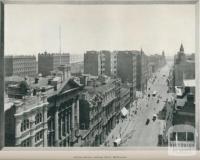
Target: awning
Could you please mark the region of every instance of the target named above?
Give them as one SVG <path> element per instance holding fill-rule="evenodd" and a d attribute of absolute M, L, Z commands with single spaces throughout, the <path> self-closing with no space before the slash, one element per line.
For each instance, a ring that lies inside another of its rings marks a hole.
<path fill-rule="evenodd" d="M 176 96 L 182 96 L 183 94 L 183 92 L 181 88 L 175 87 Z"/>
<path fill-rule="evenodd" d="M 157 117 L 157 114 L 154 114 L 153 117 Z"/>
<path fill-rule="evenodd" d="M 187 87 L 195 87 L 195 80 L 193 79 L 190 79 L 182 81 L 184 82 L 184 86 Z"/>
<path fill-rule="evenodd" d="M 122 115 L 125 116 L 128 114 L 128 111 L 124 106 L 121 110 Z"/>

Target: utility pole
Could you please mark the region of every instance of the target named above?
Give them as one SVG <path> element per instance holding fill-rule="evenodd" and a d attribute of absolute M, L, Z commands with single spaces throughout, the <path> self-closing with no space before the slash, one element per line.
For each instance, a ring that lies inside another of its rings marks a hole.
<path fill-rule="evenodd" d="M 61 64 L 61 58 L 62 46 L 61 33 L 61 26 L 59 24 L 59 47 L 60 61 L 60 66 Z"/>

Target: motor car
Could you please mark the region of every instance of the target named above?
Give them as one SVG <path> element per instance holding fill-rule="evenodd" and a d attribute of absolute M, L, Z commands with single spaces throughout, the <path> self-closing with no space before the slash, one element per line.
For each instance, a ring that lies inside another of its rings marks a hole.
<path fill-rule="evenodd" d="M 158 98 L 157 103 L 159 103 L 159 99 Z"/>
<path fill-rule="evenodd" d="M 148 125 L 150 121 L 149 117 L 148 119 L 147 117 L 146 124 L 147 125 Z"/>
<path fill-rule="evenodd" d="M 156 113 L 155 115 L 154 113 L 152 120 L 155 121 L 157 117 Z"/>
<path fill-rule="evenodd" d="M 117 138 L 113 143 L 114 147 L 120 146 L 121 142 L 121 138 Z"/>
<path fill-rule="evenodd" d="M 157 93 L 157 91 L 155 91 L 152 93 L 152 97 L 153 95 L 155 97 Z"/>

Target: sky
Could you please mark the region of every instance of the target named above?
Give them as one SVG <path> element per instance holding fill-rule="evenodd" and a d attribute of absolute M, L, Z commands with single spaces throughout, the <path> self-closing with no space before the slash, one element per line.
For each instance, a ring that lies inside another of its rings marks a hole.
<path fill-rule="evenodd" d="M 61 29 L 61 51 L 70 53 L 71 54 L 84 54 L 86 50 L 139 50 L 142 48 L 147 55 L 157 53 L 161 53 L 163 49 L 168 57 L 169 56 L 174 55 L 179 49 L 182 42 L 186 53 L 194 53 L 195 49 L 195 5 L 17 5 L 11 4 L 5 6 L 5 55 L 37 55 L 37 54 L 45 51 L 58 53 L 60 48 L 59 33 L 59 25 Z"/>

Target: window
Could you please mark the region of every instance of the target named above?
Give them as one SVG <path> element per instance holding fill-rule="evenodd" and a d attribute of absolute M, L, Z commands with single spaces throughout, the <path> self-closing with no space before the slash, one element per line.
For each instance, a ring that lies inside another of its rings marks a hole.
<path fill-rule="evenodd" d="M 23 142 L 22 140 L 21 146 L 23 147 L 27 147 L 31 146 L 31 142 L 30 138 L 25 139 Z"/>
<path fill-rule="evenodd" d="M 43 114 L 39 113 L 35 116 L 35 124 L 41 123 L 42 121 L 42 115 Z"/>
<path fill-rule="evenodd" d="M 22 121 L 24 122 L 21 123 L 21 132 L 25 131 L 25 130 L 29 129 L 29 121 L 30 120 L 26 119 Z"/>
<path fill-rule="evenodd" d="M 37 142 L 43 138 L 43 131 L 40 131 L 36 133 L 35 136 L 35 142 Z"/>

